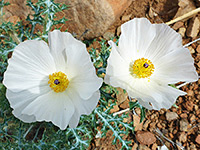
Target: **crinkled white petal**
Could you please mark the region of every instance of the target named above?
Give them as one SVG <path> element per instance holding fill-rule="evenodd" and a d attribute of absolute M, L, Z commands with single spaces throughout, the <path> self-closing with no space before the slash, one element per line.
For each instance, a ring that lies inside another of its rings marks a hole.
<path fill-rule="evenodd" d="M 125 23 L 121 26 L 121 35 L 119 39 L 119 49 L 118 49 L 120 54 L 125 60 L 129 62 L 129 61 L 137 59 L 144 55 L 151 43 L 154 39 L 156 35 L 156 28 L 145 18 L 136 18 L 134 19 L 129 21 Z"/>
<path fill-rule="evenodd" d="M 187 82 L 193 82 L 198 80 L 198 75 L 194 66 L 194 60 L 191 55 L 188 49 L 186 48 L 180 48 L 178 49 L 173 51 L 165 55 L 156 61 L 154 62 L 155 66 L 155 71 L 151 79 L 160 82 L 158 83 L 169 84 L 174 84 L 180 81 Z"/>
<path fill-rule="evenodd" d="M 123 76 L 126 76 L 130 74 L 129 71 L 129 64 L 123 59 L 119 53 L 118 48 L 114 42 L 110 41 L 109 42 L 108 42 L 110 45 L 111 47 L 112 45 L 112 49 L 109 57 L 107 61 L 108 61 L 106 70 L 106 74 L 104 80 L 105 83 L 110 84 L 110 77 L 115 76 L 113 77 L 123 78 Z"/>
<path fill-rule="evenodd" d="M 46 85 L 47 85 L 48 79 L 48 75 L 53 72 L 55 71 L 55 66 L 53 58 L 50 53 L 49 50 L 48 45 L 43 41 L 29 40 L 19 44 L 15 49 L 13 53 L 12 57 L 8 62 L 8 67 L 5 73 L 4 74 L 4 78 L 3 83 L 8 89 L 14 91 L 12 92 L 17 92 L 31 88 L 36 87 L 34 88 L 38 87 L 38 92 L 39 90 L 39 86 Z"/>
<path fill-rule="evenodd" d="M 178 97 L 187 94 L 187 93 L 169 86 L 164 86 L 155 84 L 153 85 L 153 84 L 148 86 L 149 89 L 145 88 L 145 92 L 148 93 L 148 96 L 144 95 L 145 94 L 140 95 L 140 99 L 138 99 L 141 104 L 143 103 L 144 106 L 149 106 L 148 109 L 152 109 L 159 110 L 162 108 L 169 109 L 175 102 Z"/>
<path fill-rule="evenodd" d="M 73 103 L 75 107 L 75 111 L 69 123 L 69 127 L 71 128 L 75 128 L 78 124 L 80 117 L 82 114 L 89 115 L 94 110 L 98 103 L 98 101 L 100 97 L 100 92 L 98 91 L 94 93 L 89 99 L 85 100 L 82 99 L 77 93 L 71 92 L 71 94 L 69 95 L 73 96 L 73 100 L 72 103 Z"/>
<path fill-rule="evenodd" d="M 87 75 L 84 77 L 80 76 L 72 79 L 70 83 L 71 84 L 73 88 L 75 88 L 78 93 L 80 97 L 86 100 L 90 98 L 93 94 L 95 91 L 96 89 L 96 91 L 100 88 L 102 84 L 102 80 L 101 78 L 93 77 L 89 78 L 85 78 Z M 89 72 L 88 73 L 89 75 Z"/>
<path fill-rule="evenodd" d="M 6 96 L 10 104 L 10 105 L 13 109 L 13 114 L 18 118 L 23 121 L 28 123 L 36 121 L 36 119 L 34 115 L 30 115 L 22 114 L 23 109 L 32 102 L 38 97 L 44 94 L 45 94 L 51 90 L 49 86 L 47 85 L 48 86 L 44 86 L 40 87 L 40 91 L 38 92 L 37 88 L 33 88 L 28 90 L 24 90 L 20 92 L 12 92 L 11 90 L 7 89 L 6 94 Z"/>
<path fill-rule="evenodd" d="M 72 86 L 79 94 L 83 99 L 87 99 L 91 97 L 95 91 L 97 91 L 100 87 L 103 81 L 102 80 L 102 79 L 97 77 L 95 68 L 94 67 L 92 63 L 89 55 L 86 49 L 86 45 L 81 42 L 77 40 L 70 34 L 69 35 L 68 33 L 66 42 L 65 42 L 67 46 L 65 49 L 67 58 L 66 73 L 68 75 L 70 82 L 70 86 Z"/>
<path fill-rule="evenodd" d="M 65 70 L 66 60 L 65 48 L 69 46 L 68 44 L 67 46 L 68 36 L 69 35 L 71 34 L 67 32 L 62 32 L 58 30 L 53 30 L 55 31 L 49 32 L 48 37 L 48 39 L 50 50 L 51 53 L 54 58 L 54 60 L 56 65 L 56 69 L 57 73 L 59 71 L 63 71 Z"/>
<path fill-rule="evenodd" d="M 73 99 L 69 98 L 69 97 L 65 92 L 61 93 L 56 93 L 53 91 L 48 92 L 48 93 L 41 96 L 37 98 L 26 107 L 24 109 L 22 112 L 22 114 L 30 115 L 34 115 L 35 116 L 37 121 L 50 121 L 57 126 L 62 130 L 66 129 L 72 116 L 74 113 L 75 109 L 73 103 L 72 104 Z"/>
<path fill-rule="evenodd" d="M 149 83 L 148 79 L 131 79 L 133 78 L 129 76 L 125 77 L 125 75 L 123 78 L 119 78 L 111 77 L 110 80 L 111 85 L 112 85 L 115 87 L 120 87 L 126 90 L 129 96 L 130 96 L 139 100 L 140 104 L 147 108 L 151 110 L 151 109 L 160 110 L 161 108 L 165 108 L 167 109 L 171 107 L 175 102 L 178 96 L 181 96 L 186 94 L 186 93 L 180 90 L 174 88 L 167 85 L 160 85 L 157 83 L 153 81 L 150 81 Z"/>
<path fill-rule="evenodd" d="M 164 24 L 151 24 L 151 26 L 154 26 L 156 30 L 154 31 L 156 34 L 155 38 L 152 41 L 148 48 L 148 49 L 142 57 L 148 58 L 149 59 L 153 61 L 155 61 L 159 59 L 163 56 L 182 47 L 182 39 L 181 35 L 174 30 L 170 27 L 167 25 L 163 23 Z"/>

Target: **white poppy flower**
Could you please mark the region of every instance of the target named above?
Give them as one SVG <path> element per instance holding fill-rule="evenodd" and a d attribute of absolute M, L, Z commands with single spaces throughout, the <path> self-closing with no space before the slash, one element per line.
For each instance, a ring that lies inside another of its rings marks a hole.
<path fill-rule="evenodd" d="M 108 59 L 108 65 L 106 71 L 105 82 L 115 87 L 120 87 L 126 90 L 130 97 L 135 98 L 139 100 L 140 104 L 149 109 L 154 109 L 158 110 L 162 108 L 168 109 L 174 104 L 177 97 L 181 95 L 185 95 L 186 93 L 182 91 L 169 86 L 169 84 L 174 84 L 180 81 L 187 82 L 193 82 L 198 80 L 198 76 L 194 66 L 194 61 L 188 49 L 182 47 L 182 40 L 181 36 L 168 26 L 165 24 L 152 24 L 145 18 L 138 18 L 127 22 L 121 26 L 121 35 L 119 39 L 119 45 L 117 46 L 111 41 L 108 43 L 112 46 L 112 50 L 109 58 Z"/>
<path fill-rule="evenodd" d="M 102 79 L 98 78 L 94 67 L 87 52 L 85 44 L 75 39 L 70 33 L 55 30 L 49 33 L 49 46 L 44 41 L 28 40 L 19 44 L 15 49 L 11 58 L 8 62 L 8 67 L 5 73 L 3 82 L 7 89 L 6 95 L 13 110 L 14 115 L 21 120 L 28 123 L 38 121 L 50 121 L 64 131 L 68 125 L 72 128 L 76 127 L 79 121 L 80 115 L 84 114 L 89 115 L 96 106 L 100 97 L 99 89 L 102 83 Z"/>

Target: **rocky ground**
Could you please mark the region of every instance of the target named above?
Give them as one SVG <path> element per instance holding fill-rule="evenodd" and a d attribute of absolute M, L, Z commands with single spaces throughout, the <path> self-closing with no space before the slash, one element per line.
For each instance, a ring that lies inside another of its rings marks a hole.
<path fill-rule="evenodd" d="M 69 7 L 70 11 L 70 15 L 66 13 L 63 15 L 70 18 L 66 26 L 61 29 L 64 30 L 71 24 L 69 30 L 71 32 L 78 38 L 83 39 L 92 39 L 96 37 L 97 41 L 103 38 L 109 40 L 110 37 L 119 36 L 121 32 L 120 29 L 121 24 L 136 17 L 146 17 L 153 23 L 165 23 L 191 11 L 199 7 L 200 7 L 200 1 L 196 0 L 120 0 L 113 1 L 111 0 L 103 0 L 96 6 L 94 6 L 96 1 L 91 1 L 91 3 L 84 1 L 82 7 Z M 142 123 L 139 123 L 140 117 L 140 111 L 136 109 L 137 116 L 130 112 L 130 118 L 126 118 L 130 121 L 134 121 L 135 130 L 135 134 L 125 137 L 132 141 L 133 150 L 150 150 L 148 149 L 156 150 L 158 146 L 165 144 L 170 149 L 183 149 L 183 147 L 188 150 L 196 150 L 200 149 L 200 80 L 195 83 L 191 83 L 184 86 L 180 89 L 189 93 L 185 96 L 179 97 L 176 103 L 178 108 L 173 107 L 168 110 L 163 109 L 159 111 L 147 111 L 146 117 Z M 183 44 L 186 44 L 198 38 L 199 38 L 200 20 L 200 14 L 195 14 L 178 22 L 169 25 L 183 36 Z M 108 132 L 106 137 L 94 139 L 89 149 L 109 150 L 120 149 L 120 145 L 112 145 L 113 137 L 111 136 L 113 132 Z M 20 13 L 14 14 L 12 11 L 14 6 L 10 6 L 6 8 L 7 14 L 6 19 L 15 22 L 21 19 L 24 19 L 27 14 L 32 12 L 23 5 L 25 0 L 20 0 L 24 11 Z M 197 69 L 198 74 L 200 74 L 200 41 L 193 44 L 188 47 L 195 61 L 195 66 Z M 113 109 L 113 113 L 128 108 L 128 99 L 122 93 L 118 99 L 118 105 Z M 71 6 L 78 6 L 82 2 L 79 0 L 70 1 Z M 18 8 L 19 4 L 15 4 L 14 10 Z M 98 48 L 98 44 L 94 43 L 92 46 Z M 62 17 L 63 13 L 58 15 Z M 82 17 L 79 16 L 81 11 Z M 63 0 L 55 0 L 59 2 Z M 16 2 L 11 0 L 13 3 Z M 86 21 L 87 23 L 83 25 Z"/>

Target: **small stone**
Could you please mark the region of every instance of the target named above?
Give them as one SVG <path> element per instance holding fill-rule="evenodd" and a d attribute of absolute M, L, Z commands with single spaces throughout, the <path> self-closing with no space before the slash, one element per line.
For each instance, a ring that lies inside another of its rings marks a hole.
<path fill-rule="evenodd" d="M 160 114 L 164 114 L 165 112 L 164 108 L 163 110 L 162 108 L 159 112 Z"/>
<path fill-rule="evenodd" d="M 173 112 L 167 112 L 166 115 L 166 119 L 169 121 L 176 120 L 178 117 L 177 113 Z"/>
<path fill-rule="evenodd" d="M 146 131 L 137 131 L 136 136 L 137 141 L 141 144 L 148 145 L 150 145 L 156 142 L 156 138 L 154 134 L 150 132 Z"/>
<path fill-rule="evenodd" d="M 196 141 L 199 145 L 200 143 L 200 135 L 199 133 L 195 140 L 195 143 Z"/>
<path fill-rule="evenodd" d="M 179 142 L 183 142 L 183 143 L 187 141 L 187 134 L 185 132 L 181 132 L 179 136 Z"/>
<path fill-rule="evenodd" d="M 175 23 L 172 28 L 175 30 L 176 30 L 184 26 L 184 23 L 180 21 L 179 21 Z"/>
<path fill-rule="evenodd" d="M 137 107 L 134 109 L 137 115 L 140 116 L 141 112 L 141 109 Z"/>
<path fill-rule="evenodd" d="M 117 88 L 117 92 L 118 90 L 117 96 L 116 94 L 118 104 L 120 104 L 127 100 L 127 98 L 128 94 L 123 92 L 125 91 L 121 88 Z"/>
<path fill-rule="evenodd" d="M 163 128 L 160 122 L 157 124 L 157 127 L 161 129 L 162 128 Z"/>
<path fill-rule="evenodd" d="M 150 118 L 152 120 L 158 116 L 156 114 L 152 114 Z"/>
<path fill-rule="evenodd" d="M 195 52 L 194 48 L 191 46 L 188 47 L 188 48 L 191 54 L 194 54 Z"/>
<path fill-rule="evenodd" d="M 111 108 L 110 113 L 114 113 L 119 111 L 119 109 L 118 105 L 114 105 L 112 109 Z"/>
<path fill-rule="evenodd" d="M 138 148 L 138 144 L 137 143 L 133 143 L 135 144 L 133 145 L 132 150 L 136 150 Z"/>
<path fill-rule="evenodd" d="M 127 99 L 126 101 L 125 101 L 119 105 L 120 108 L 125 109 L 129 108 L 129 103 Z"/>
<path fill-rule="evenodd" d="M 196 117 L 193 113 L 190 118 L 190 123 L 192 123 L 196 121 Z"/>
<path fill-rule="evenodd" d="M 188 129 L 188 121 L 186 119 L 182 119 L 180 122 L 180 131 L 187 131 Z"/>
<path fill-rule="evenodd" d="M 183 37 L 185 36 L 186 28 L 183 27 L 179 28 L 179 29 L 178 33 L 181 34 L 182 38 Z"/>
<path fill-rule="evenodd" d="M 193 96 L 194 94 L 193 90 L 189 90 L 188 92 L 187 90 L 187 95 L 189 96 Z"/>
<path fill-rule="evenodd" d="M 174 137 L 172 133 L 169 133 L 169 137 L 173 139 Z"/>
<path fill-rule="evenodd" d="M 135 131 L 142 130 L 143 126 L 143 122 L 140 123 L 140 117 L 136 115 L 133 115 L 133 126 L 135 127 Z"/>
<path fill-rule="evenodd" d="M 189 116 L 185 113 L 182 113 L 180 116 L 181 118 L 185 119 Z"/>
<path fill-rule="evenodd" d="M 147 130 L 148 127 L 151 121 L 150 120 L 146 120 L 144 124 L 143 125 L 143 130 Z"/>
<path fill-rule="evenodd" d="M 185 105 L 184 103 L 185 108 L 189 111 L 193 111 L 193 102 L 191 101 L 186 101 Z"/>
<path fill-rule="evenodd" d="M 158 145 L 156 144 L 158 143 L 155 143 L 153 144 L 151 149 L 153 150 L 157 150 Z"/>
<path fill-rule="evenodd" d="M 161 131 L 164 135 L 168 134 L 168 130 L 166 129 L 162 129 Z"/>
<path fill-rule="evenodd" d="M 122 16 L 122 19 L 120 20 L 125 21 L 131 20 L 130 19 L 132 15 L 133 14 L 129 14 L 129 15 Z"/>
<path fill-rule="evenodd" d="M 152 122 L 151 124 L 150 122 L 149 128 L 150 126 L 149 130 L 152 131 L 155 129 L 156 123 L 157 122 Z"/>
<path fill-rule="evenodd" d="M 200 69 L 200 60 L 197 64 L 197 65 Z"/>
<path fill-rule="evenodd" d="M 187 28 L 186 35 L 189 37 L 196 38 L 199 32 L 200 22 L 199 18 L 197 17 L 193 18 L 192 18 L 189 23 L 189 27 Z"/>
<path fill-rule="evenodd" d="M 190 150 L 197 150 L 197 149 L 195 144 L 191 142 L 190 145 L 191 143 L 190 148 Z"/>
<path fill-rule="evenodd" d="M 121 32 L 121 27 L 120 25 L 117 29 L 117 36 L 120 36 Z"/>
<path fill-rule="evenodd" d="M 196 49 L 197 52 L 200 53 L 200 45 L 198 45 Z"/>
<path fill-rule="evenodd" d="M 177 132 L 178 132 L 175 128 L 173 131 L 174 136 Z"/>
<path fill-rule="evenodd" d="M 194 104 L 194 108 L 196 112 L 199 108 L 197 107 L 199 106 Z"/>
<path fill-rule="evenodd" d="M 150 150 L 150 148 L 149 148 L 145 145 L 140 144 L 138 149 L 141 150 Z"/>

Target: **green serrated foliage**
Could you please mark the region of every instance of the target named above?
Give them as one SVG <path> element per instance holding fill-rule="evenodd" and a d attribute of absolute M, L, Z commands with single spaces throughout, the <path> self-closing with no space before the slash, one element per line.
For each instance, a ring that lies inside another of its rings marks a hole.
<path fill-rule="evenodd" d="M 113 144 L 117 144 L 117 141 L 118 139 L 121 144 L 121 149 L 131 149 L 131 145 L 130 147 L 131 141 L 128 141 L 122 137 L 125 135 L 127 135 L 131 132 L 135 130 L 134 129 L 132 122 L 130 123 L 123 122 L 124 118 L 127 118 L 128 116 L 128 114 L 123 114 L 119 117 L 120 116 L 113 116 L 113 114 L 110 114 L 110 110 L 112 109 L 115 104 L 112 103 L 106 110 L 104 107 L 99 107 L 95 109 L 94 113 L 98 115 L 99 118 L 101 123 L 103 124 L 101 129 L 102 135 L 102 136 L 106 136 L 106 132 L 107 134 L 108 130 L 111 130 L 112 132 L 114 137 Z"/>

